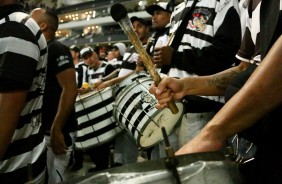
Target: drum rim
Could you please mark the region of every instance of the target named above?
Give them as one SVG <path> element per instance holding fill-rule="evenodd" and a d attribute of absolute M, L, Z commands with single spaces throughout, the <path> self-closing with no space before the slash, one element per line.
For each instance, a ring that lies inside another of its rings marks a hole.
<path fill-rule="evenodd" d="M 95 90 L 97 91 L 93 90 L 92 90 L 88 92 L 81 95 L 79 93 L 77 96 L 78 100 L 76 100 L 76 103 L 87 99 L 90 97 L 92 97 L 94 95 L 101 93 L 103 93 L 112 88 L 111 86 L 108 87 L 101 90 Z M 85 95 L 90 93 L 94 93 L 83 98 L 80 98 L 80 96 Z"/>

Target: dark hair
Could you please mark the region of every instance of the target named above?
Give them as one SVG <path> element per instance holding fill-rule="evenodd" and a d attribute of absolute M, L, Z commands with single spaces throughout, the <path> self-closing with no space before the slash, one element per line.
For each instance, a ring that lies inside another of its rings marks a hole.
<path fill-rule="evenodd" d="M 59 23 L 59 21 L 58 17 L 56 13 L 48 9 L 47 9 L 45 13 L 47 16 L 49 20 L 48 22 L 49 28 L 53 30 L 53 31 L 57 31 Z"/>

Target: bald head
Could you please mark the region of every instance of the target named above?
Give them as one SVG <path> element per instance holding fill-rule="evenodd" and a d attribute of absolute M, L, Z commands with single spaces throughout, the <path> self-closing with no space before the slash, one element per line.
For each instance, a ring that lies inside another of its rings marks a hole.
<path fill-rule="evenodd" d="M 33 10 L 32 10 L 30 14 L 30 15 L 37 23 L 40 27 L 44 34 L 45 35 L 46 33 L 44 32 L 47 32 L 52 35 L 55 36 L 55 32 L 57 31 L 58 27 L 58 16 L 53 12 L 49 10 L 46 10 L 41 8 L 37 8 Z"/>

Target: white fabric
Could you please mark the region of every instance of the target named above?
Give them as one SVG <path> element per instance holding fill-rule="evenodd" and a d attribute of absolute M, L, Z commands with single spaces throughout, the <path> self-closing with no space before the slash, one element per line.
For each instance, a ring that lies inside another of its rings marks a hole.
<path fill-rule="evenodd" d="M 45 138 L 47 150 L 47 169 L 49 178 L 48 179 L 48 184 L 53 184 L 60 183 L 64 181 L 65 173 L 66 170 L 70 159 L 71 154 L 73 150 L 74 146 L 75 133 L 70 133 L 70 135 L 72 139 L 72 145 L 68 147 L 67 153 L 63 155 L 55 155 L 52 150 L 50 140 L 50 136 L 45 135 Z"/>

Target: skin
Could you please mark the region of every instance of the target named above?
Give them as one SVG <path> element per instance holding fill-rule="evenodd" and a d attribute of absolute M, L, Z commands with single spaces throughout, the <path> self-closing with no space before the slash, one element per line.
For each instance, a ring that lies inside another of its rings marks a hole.
<path fill-rule="evenodd" d="M 222 108 L 206 126 L 201 131 L 197 136 L 176 152 L 176 155 L 199 152 L 212 151 L 216 151 L 223 147 L 226 140 L 230 137 L 254 125 L 262 117 L 282 104 L 282 97 L 281 92 L 282 88 L 282 84 L 280 80 L 282 75 L 282 68 L 277 66 L 281 63 L 282 53 L 282 36 L 280 36 L 267 55 L 264 60 L 257 68 L 245 84 Z M 225 87 L 229 84 L 231 79 L 236 76 L 245 69 L 249 65 L 240 63 L 241 64 L 226 71 L 210 76 L 190 78 L 176 79 L 169 78 L 165 79 L 159 84 L 158 89 L 153 83 L 149 91 L 153 94 L 155 94 L 159 101 L 159 108 L 164 108 L 168 99 L 179 99 L 185 95 L 190 94 L 207 95 L 205 94 L 216 95 L 224 92 Z M 252 109 L 252 111 L 246 110 L 247 109 Z M 264 99 L 267 95 L 267 100 Z"/>
<path fill-rule="evenodd" d="M 133 28 L 140 40 L 142 44 L 146 44 L 148 40 L 148 37 L 149 27 L 136 20 L 137 21 L 132 22 Z"/>
<path fill-rule="evenodd" d="M 51 135 L 51 144 L 54 154 L 60 155 L 66 153 L 67 148 L 62 131 L 62 127 L 63 128 L 70 114 L 73 110 L 77 94 L 77 91 L 75 75 L 75 68 L 69 68 L 57 74 L 56 77 L 62 89 L 60 100 L 57 113 L 54 120 L 52 124 L 50 135 Z M 58 27 L 54 25 L 52 19 L 45 14 L 46 10 L 38 8 L 32 11 L 30 15 L 38 24 L 45 37 L 47 42 L 55 38 L 55 33 Z"/>
<path fill-rule="evenodd" d="M 92 53 L 87 54 L 84 56 L 83 57 L 84 62 L 89 66 L 94 69 L 98 69 L 102 63 L 101 62 L 99 59 L 99 58 L 96 52 L 92 52 Z"/>
<path fill-rule="evenodd" d="M 105 58 L 109 61 L 115 58 L 113 52 L 111 51 L 109 51 L 107 57 Z"/>
<path fill-rule="evenodd" d="M 155 30 L 161 29 L 165 27 L 166 27 L 166 26 L 170 21 L 171 13 L 165 11 L 159 10 L 157 10 L 153 12 L 152 19 L 152 28 Z"/>
<path fill-rule="evenodd" d="M 113 48 L 111 51 L 115 59 L 116 58 L 122 58 L 122 56 L 120 54 L 119 50 L 117 48 Z"/>

